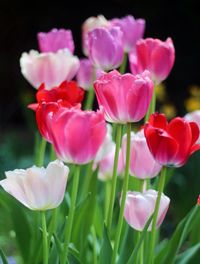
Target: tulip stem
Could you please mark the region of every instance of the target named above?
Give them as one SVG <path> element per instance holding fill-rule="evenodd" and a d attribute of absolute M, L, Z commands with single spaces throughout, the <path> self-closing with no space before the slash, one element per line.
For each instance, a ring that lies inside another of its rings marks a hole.
<path fill-rule="evenodd" d="M 111 228 L 112 223 L 113 211 L 115 197 L 117 180 L 117 172 L 119 156 L 119 152 L 121 143 L 122 131 L 122 125 L 118 124 L 116 130 L 116 145 L 115 152 L 113 169 L 111 186 L 110 200 L 108 213 L 106 219 L 106 223 L 109 233 Z"/>
<path fill-rule="evenodd" d="M 148 263 L 151 264 L 155 261 L 153 261 L 154 255 L 154 251 L 156 239 L 156 226 L 159 209 L 160 204 L 161 196 L 163 192 L 165 183 L 166 173 L 167 168 L 165 167 L 162 168 L 161 174 L 159 178 L 158 187 L 158 195 L 156 201 L 155 207 L 154 214 L 152 222 L 152 228 L 150 241 L 149 254 L 149 259 Z"/>
<path fill-rule="evenodd" d="M 93 87 L 90 87 L 87 93 L 87 99 L 86 97 L 85 108 L 84 106 L 85 110 L 92 109 L 93 107 L 94 97 L 95 95 Z"/>
<path fill-rule="evenodd" d="M 52 215 L 50 223 L 48 229 L 49 232 L 47 233 L 49 233 L 48 238 L 48 246 L 50 246 L 51 240 L 51 238 L 56 229 L 57 218 L 58 214 L 58 208 L 56 208 L 52 210 Z"/>
<path fill-rule="evenodd" d="M 46 222 L 45 211 L 42 211 L 41 214 L 42 225 L 43 241 L 43 264 L 48 264 L 48 238 L 47 229 Z"/>
<path fill-rule="evenodd" d="M 150 115 L 154 113 L 156 109 L 156 86 L 154 83 L 153 96 L 152 94 L 152 99 L 147 112 L 145 118 L 145 124 L 149 119 Z"/>
<path fill-rule="evenodd" d="M 53 161 L 57 159 L 56 153 L 55 153 L 54 149 L 53 144 L 50 144 L 50 160 Z"/>
<path fill-rule="evenodd" d="M 109 178 L 105 183 L 105 194 L 104 198 L 105 196 L 104 203 L 104 215 L 106 219 L 107 214 L 108 216 L 109 204 L 110 199 L 111 187 L 111 181 Z"/>
<path fill-rule="evenodd" d="M 128 54 L 126 53 L 124 53 L 124 56 L 123 61 L 121 65 L 119 70 L 121 74 L 124 74 L 126 70 L 127 62 L 128 58 Z"/>
<path fill-rule="evenodd" d="M 68 253 L 68 247 L 70 242 L 72 230 L 73 221 L 75 213 L 76 205 L 76 201 L 78 189 L 80 173 L 80 166 L 76 166 L 73 178 L 72 188 L 71 195 L 71 205 L 69 211 L 67 222 L 64 232 L 64 241 L 63 250 L 61 258 L 61 264 L 66 264 L 66 261 Z"/>
<path fill-rule="evenodd" d="M 115 241 L 113 253 L 112 258 L 112 264 L 115 264 L 117 258 L 117 254 L 119 246 L 121 233 L 123 224 L 123 220 L 125 204 L 126 200 L 126 195 L 128 187 L 129 180 L 129 176 L 130 158 L 130 154 L 131 136 L 131 123 L 128 123 L 127 126 L 127 136 L 126 155 L 126 159 L 125 172 L 123 184 L 122 194 L 120 210 L 119 218 L 117 227 Z"/>
<path fill-rule="evenodd" d="M 36 144 L 36 155 L 35 162 L 36 166 L 41 167 L 43 165 L 44 161 L 45 152 L 46 148 L 46 140 L 42 137 L 42 138 L 37 140 L 39 141 L 38 143 L 40 144 Z"/>

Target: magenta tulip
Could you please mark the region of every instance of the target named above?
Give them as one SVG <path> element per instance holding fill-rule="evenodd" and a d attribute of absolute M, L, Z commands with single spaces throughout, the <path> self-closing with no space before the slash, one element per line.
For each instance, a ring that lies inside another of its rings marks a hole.
<path fill-rule="evenodd" d="M 122 41 L 123 43 L 124 50 L 125 52 L 129 52 L 134 49 L 137 41 L 143 37 L 145 28 L 145 20 L 143 19 L 135 19 L 133 16 L 129 15 L 120 19 L 118 18 L 113 19 L 110 21 L 112 26 L 118 26 L 121 30 L 123 33 Z"/>
<path fill-rule="evenodd" d="M 121 31 L 118 27 L 114 27 L 109 29 L 105 28 L 99 28 L 95 29 L 88 33 L 88 37 L 89 57 L 91 61 L 96 68 L 99 68 L 106 71 L 117 68 L 119 67 L 123 60 L 123 56 L 122 35 L 123 34 Z"/>
<path fill-rule="evenodd" d="M 80 66 L 76 76 L 77 81 L 79 86 L 83 88 L 84 90 L 88 90 L 93 86 L 93 82 L 95 78 L 95 70 L 92 64 L 89 59 L 83 58 L 85 59 L 80 59 Z"/>
<path fill-rule="evenodd" d="M 40 52 L 56 52 L 60 49 L 63 49 L 68 48 L 71 52 L 72 54 L 74 51 L 74 43 L 71 30 L 59 29 L 52 29 L 52 30 L 46 33 L 47 32 L 39 32 L 37 35 Z"/>

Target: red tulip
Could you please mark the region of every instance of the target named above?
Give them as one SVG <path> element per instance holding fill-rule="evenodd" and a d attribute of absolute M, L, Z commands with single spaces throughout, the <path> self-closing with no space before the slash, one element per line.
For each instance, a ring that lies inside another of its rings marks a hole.
<path fill-rule="evenodd" d="M 149 122 L 144 126 L 144 131 L 148 146 L 150 150 L 156 161 L 157 161 L 162 165 L 179 167 L 184 165 L 191 154 L 200 149 L 200 144 L 196 144 L 200 132 L 198 127 L 195 122 L 188 122 L 182 118 L 178 117 L 175 118 L 168 123 L 164 114 L 154 113 L 156 114 L 151 115 Z"/>
<path fill-rule="evenodd" d="M 66 107 L 70 107 L 74 106 L 79 103 L 81 103 L 84 97 L 84 90 L 78 86 L 76 82 L 74 81 L 69 82 L 65 81 L 64 81 L 57 87 L 55 87 L 50 90 L 45 89 L 45 83 L 40 86 L 36 95 L 37 103 L 33 104 L 30 104 L 28 107 L 33 110 L 37 110 L 38 104 L 39 103 L 46 101 L 44 102 L 55 102 L 59 101 L 61 105 L 62 105 Z"/>

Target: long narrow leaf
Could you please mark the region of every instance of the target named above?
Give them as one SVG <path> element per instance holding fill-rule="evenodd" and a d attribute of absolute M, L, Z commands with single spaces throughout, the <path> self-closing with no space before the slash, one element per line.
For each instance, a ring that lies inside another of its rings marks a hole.
<path fill-rule="evenodd" d="M 9 264 L 5 255 L 2 249 L 0 249 L 0 255 L 2 262 L 2 264 Z"/>
<path fill-rule="evenodd" d="M 186 264 L 197 254 L 200 249 L 200 243 L 198 243 L 198 244 L 188 249 L 183 253 L 176 257 L 175 264 Z"/>
<path fill-rule="evenodd" d="M 103 237 L 102 246 L 100 252 L 99 264 L 109 264 L 111 263 L 112 253 L 113 250 L 112 249 L 111 243 L 109 238 L 106 226 L 104 225 L 103 233 Z"/>

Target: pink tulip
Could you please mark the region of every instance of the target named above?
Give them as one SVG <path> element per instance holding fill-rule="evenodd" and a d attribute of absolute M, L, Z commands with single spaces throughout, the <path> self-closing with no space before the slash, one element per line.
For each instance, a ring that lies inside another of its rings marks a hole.
<path fill-rule="evenodd" d="M 63 107 L 57 103 L 42 103 L 38 108 L 36 114 L 39 126 L 43 136 L 47 136 L 47 140 L 53 144 L 56 153 L 58 157 L 62 160 L 66 162 L 78 164 L 86 164 L 94 159 L 100 147 L 103 142 L 106 135 L 106 123 L 104 119 L 103 110 L 98 110 L 97 112 L 91 111 L 82 111 L 79 109 L 74 107 L 69 109 L 70 108 Z"/>
<path fill-rule="evenodd" d="M 93 86 L 93 82 L 95 77 L 95 70 L 92 64 L 89 59 L 83 58 L 85 59 L 80 59 L 80 66 L 76 76 L 77 81 L 79 86 L 83 88 L 84 90 L 88 90 Z"/>
<path fill-rule="evenodd" d="M 157 196 L 157 191 L 153 190 L 148 190 L 143 193 L 137 192 L 128 192 L 126 198 L 124 214 L 124 217 L 128 224 L 133 228 L 139 231 L 141 231 L 144 229 L 145 225 L 150 217 L 153 213 L 155 209 L 155 207 Z M 162 193 L 158 214 L 156 227 L 159 228 L 163 221 L 167 212 L 169 206 L 170 200 L 168 197 L 163 194 Z M 149 231 L 151 231 L 151 224 L 148 230 Z"/>
<path fill-rule="evenodd" d="M 113 19 L 110 21 L 112 26 L 118 26 L 121 30 L 123 33 L 123 37 L 122 39 L 125 53 L 126 52 L 130 52 L 133 48 L 134 50 L 137 41 L 143 37 L 145 28 L 145 20 L 143 19 L 135 19 L 133 16 L 129 15 L 120 19 L 117 18 Z"/>
<path fill-rule="evenodd" d="M 123 124 L 129 122 L 136 122 L 142 119 L 146 113 L 148 109 L 152 97 L 153 89 L 153 83 L 149 77 L 149 73 L 150 72 L 146 71 L 139 75 L 133 75 L 128 73 L 123 75 L 121 75 L 118 71 L 114 70 L 106 74 L 101 75 L 94 83 L 95 92 L 98 100 L 99 105 L 103 106 L 105 113 L 105 117 L 108 122 L 119 123 Z"/>
<path fill-rule="evenodd" d="M 110 146 L 110 152 L 105 155 L 103 159 L 99 162 L 99 169 L 98 178 L 103 181 L 105 181 L 111 179 L 112 177 L 114 163 L 114 159 L 115 153 L 116 144 L 113 142 L 112 146 Z M 122 171 L 123 173 L 124 166 L 122 154 L 122 152 L 120 149 L 119 156 L 117 172 L 118 175 L 121 175 Z"/>
<path fill-rule="evenodd" d="M 59 29 L 52 29 L 52 30 L 46 33 L 45 32 L 41 32 L 37 34 L 38 41 L 40 52 L 56 52 L 60 49 L 64 49 L 67 48 L 71 51 L 72 55 L 74 51 L 74 44 L 71 30 Z"/>
<path fill-rule="evenodd" d="M 200 110 L 196 110 L 196 111 L 191 112 L 185 115 L 184 119 L 190 122 L 195 122 L 198 126 L 200 131 Z M 196 142 L 198 144 L 200 144 L 200 135 Z"/>
<path fill-rule="evenodd" d="M 114 27 L 110 29 L 104 28 L 99 28 L 95 29 L 88 33 L 88 37 L 89 57 L 91 61 L 96 68 L 99 68 L 107 71 L 119 67 L 123 60 L 122 34 L 121 30 L 117 27 Z"/>
<path fill-rule="evenodd" d="M 65 80 L 70 81 L 75 75 L 78 70 L 79 66 L 79 61 L 77 57 L 72 55 L 68 49 L 63 49 L 65 50 L 60 50 L 55 53 L 50 52 L 48 53 L 39 53 L 36 51 L 32 50 L 28 53 L 23 53 L 20 60 L 21 71 L 23 75 L 29 82 L 34 88 L 38 89 L 41 84 L 45 82 L 45 87 L 47 90 L 51 90 L 51 88 L 58 86 Z"/>
<path fill-rule="evenodd" d="M 103 27 L 108 27 L 109 25 L 109 23 L 103 15 L 99 15 L 96 17 L 90 17 L 86 20 L 85 21 L 82 26 L 82 40 L 83 52 L 87 57 L 88 55 L 88 32 L 89 32 L 96 28 Z"/>
<path fill-rule="evenodd" d="M 5 172 L 7 178 L 0 181 L 0 185 L 4 188 L 4 190 L 10 194 L 27 207 L 32 210 L 45 210 L 52 209 L 58 207 L 63 200 L 69 171 L 68 167 L 64 165 L 61 161 L 57 160 L 50 163 L 49 164 L 46 169 L 34 166 L 25 170 L 23 169 L 17 169 L 13 171 L 9 171 Z"/>
<path fill-rule="evenodd" d="M 130 168 L 130 173 L 131 175 L 141 179 L 152 178 L 158 175 L 162 167 L 162 166 L 157 163 L 154 159 L 148 147 L 145 136 L 144 135 L 144 131 L 142 130 L 137 133 L 131 132 L 131 137 Z M 126 143 L 127 137 L 125 134 L 123 138 L 122 148 L 124 160 L 125 160 L 126 154 Z"/>
<path fill-rule="evenodd" d="M 169 38 L 164 42 L 158 39 L 146 38 L 148 39 L 140 40 L 136 43 L 136 50 L 131 53 L 129 57 L 131 72 L 134 74 L 143 72 L 146 69 L 150 71 L 152 79 L 158 84 L 167 78 L 174 64 L 175 56 L 175 52 L 173 43 L 171 38 Z"/>

